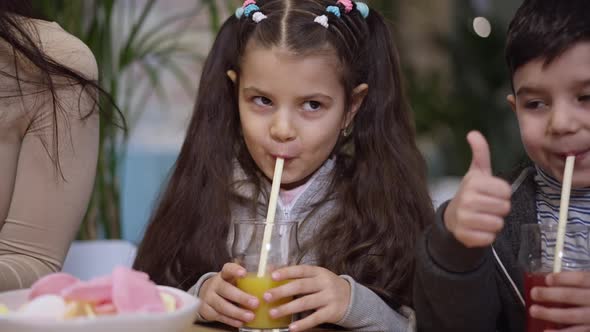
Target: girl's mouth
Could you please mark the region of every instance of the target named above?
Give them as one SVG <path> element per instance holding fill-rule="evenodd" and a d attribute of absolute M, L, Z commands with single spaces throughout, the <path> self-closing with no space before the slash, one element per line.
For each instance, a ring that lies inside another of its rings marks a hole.
<path fill-rule="evenodd" d="M 283 158 L 285 162 L 287 162 L 294 159 L 295 157 L 295 156 L 283 154 L 272 154 L 270 155 L 274 158 L 273 159 Z"/>

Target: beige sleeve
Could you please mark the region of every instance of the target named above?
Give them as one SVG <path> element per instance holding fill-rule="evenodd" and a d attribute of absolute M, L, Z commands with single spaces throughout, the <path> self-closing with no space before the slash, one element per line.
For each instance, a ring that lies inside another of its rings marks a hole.
<path fill-rule="evenodd" d="M 61 107 L 53 119 L 53 106 L 49 94 L 36 95 L 33 99 L 25 100 L 23 104 L 26 113 L 34 115 L 30 120 L 14 159 L 2 161 L 15 166 L 7 165 L 4 169 L 16 168 L 14 183 L 9 209 L 3 225 L 0 219 L 0 291 L 11 289 L 28 287 L 41 276 L 60 270 L 69 247 L 76 234 L 87 207 L 94 184 L 98 152 L 99 122 L 98 112 L 91 113 L 96 107 L 92 92 L 82 90 L 81 86 L 61 82 L 57 92 Z M 92 79 L 97 79 L 97 65 L 91 52 L 78 40 L 64 32 L 56 24 L 38 30 L 46 52 L 55 59 Z M 57 122 L 58 153 L 52 149 L 55 143 L 54 126 Z M 55 168 L 54 157 L 59 157 L 59 171 Z M 81 114 L 93 114 L 88 118 L 82 119 Z"/>

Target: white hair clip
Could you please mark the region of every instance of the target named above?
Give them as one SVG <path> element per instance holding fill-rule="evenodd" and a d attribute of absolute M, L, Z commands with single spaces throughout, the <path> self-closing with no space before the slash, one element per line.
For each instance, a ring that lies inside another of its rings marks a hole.
<path fill-rule="evenodd" d="M 259 11 L 253 14 L 252 19 L 254 22 L 258 23 L 263 20 L 267 18 L 268 17 L 261 12 Z"/>
<path fill-rule="evenodd" d="M 328 28 L 329 26 L 328 22 L 328 18 L 326 15 L 322 15 L 320 16 L 316 16 L 314 20 L 314 22 L 315 22 L 321 25 L 325 28 Z"/>

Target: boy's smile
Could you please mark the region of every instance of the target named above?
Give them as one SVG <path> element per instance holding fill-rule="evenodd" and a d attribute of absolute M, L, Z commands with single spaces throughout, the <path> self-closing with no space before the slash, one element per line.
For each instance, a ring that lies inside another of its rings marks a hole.
<path fill-rule="evenodd" d="M 525 64 L 516 71 L 513 78 L 515 95 L 509 95 L 508 100 L 517 116 L 524 146 L 530 158 L 539 166 L 558 180 L 562 181 L 565 158 L 569 155 L 576 155 L 576 160 L 572 185 L 578 188 L 590 186 L 590 42 L 579 42 L 546 65 L 545 59 L 536 59 Z"/>

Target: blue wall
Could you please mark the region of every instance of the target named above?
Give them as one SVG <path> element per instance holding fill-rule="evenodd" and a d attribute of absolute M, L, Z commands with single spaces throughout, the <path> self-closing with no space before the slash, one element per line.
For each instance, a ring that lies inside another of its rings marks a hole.
<path fill-rule="evenodd" d="M 121 185 L 122 235 L 123 239 L 130 241 L 136 244 L 140 242 L 144 231 L 152 211 L 156 204 L 160 191 L 164 186 L 170 171 L 177 157 L 178 151 L 149 151 L 130 148 L 125 159 L 123 164 L 121 178 L 122 180 Z"/>

